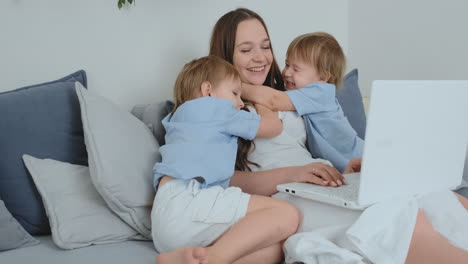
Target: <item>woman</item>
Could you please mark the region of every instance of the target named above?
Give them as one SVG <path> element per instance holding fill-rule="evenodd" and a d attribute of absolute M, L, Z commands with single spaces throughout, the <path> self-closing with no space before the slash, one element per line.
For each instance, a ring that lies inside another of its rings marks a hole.
<path fill-rule="evenodd" d="M 263 20 L 257 13 L 241 8 L 227 13 L 218 20 L 213 30 L 210 48 L 210 55 L 218 55 L 234 65 L 240 73 L 242 81 L 248 84 L 257 85 L 266 85 L 279 90 L 284 90 L 284 86 L 280 71 L 274 57 L 268 32 Z M 303 166 L 289 167 L 257 172 L 245 171 L 236 171 L 231 180 L 231 185 L 240 187 L 244 192 L 269 196 L 277 192 L 276 185 L 289 182 L 310 182 L 325 185 L 322 178 L 336 185 L 343 179 L 333 167 L 317 161 Z M 425 213 L 419 210 L 406 259 L 406 263 L 465 263 L 468 259 L 468 252 L 453 245 L 444 237 L 433 228 Z M 352 161 L 346 171 L 352 171 L 359 166 L 359 161 Z M 468 201 L 462 197 L 459 198 L 464 207 L 468 209 Z"/>
<path fill-rule="evenodd" d="M 258 85 L 263 84 L 280 90 L 284 90 L 284 84 L 281 72 L 274 57 L 267 29 L 262 18 L 255 13 L 247 9 L 237 9 L 237 10 L 229 12 L 219 19 L 213 30 L 210 47 L 210 55 L 216 55 L 224 59 L 234 65 L 238 70 L 244 83 Z M 243 170 L 236 171 L 231 183 L 232 185 L 241 187 L 244 192 L 270 196 L 277 192 L 276 185 L 289 182 L 305 182 L 323 185 L 339 185 L 343 180 L 342 175 L 334 168 L 327 164 L 314 162 L 303 166 L 295 166 L 270 170 L 266 171 L 252 172 Z M 235 32 L 243 32 L 242 36 Z"/>

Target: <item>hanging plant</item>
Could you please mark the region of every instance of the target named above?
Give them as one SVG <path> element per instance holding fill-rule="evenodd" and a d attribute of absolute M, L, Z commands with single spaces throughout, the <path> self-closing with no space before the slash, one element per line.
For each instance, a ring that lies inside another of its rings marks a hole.
<path fill-rule="evenodd" d="M 132 4 L 136 1 L 134 0 L 118 0 L 118 8 L 121 9 L 128 1 L 128 4 Z"/>

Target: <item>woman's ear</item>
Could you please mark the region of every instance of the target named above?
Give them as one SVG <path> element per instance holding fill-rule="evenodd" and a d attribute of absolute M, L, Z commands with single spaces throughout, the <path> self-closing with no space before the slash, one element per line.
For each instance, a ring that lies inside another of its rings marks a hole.
<path fill-rule="evenodd" d="M 211 94 L 212 86 L 210 82 L 206 81 L 204 81 L 201 85 L 200 90 L 201 94 L 203 97 L 207 96 L 211 96 Z"/>

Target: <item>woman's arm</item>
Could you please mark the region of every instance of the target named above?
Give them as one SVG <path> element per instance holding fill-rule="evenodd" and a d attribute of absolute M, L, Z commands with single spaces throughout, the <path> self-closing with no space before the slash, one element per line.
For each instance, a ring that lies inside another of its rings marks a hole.
<path fill-rule="evenodd" d="M 302 166 L 294 166 L 254 172 L 244 171 L 236 171 L 230 181 L 230 185 L 240 187 L 244 192 L 257 195 L 270 196 L 278 192 L 276 186 L 279 184 L 294 182 L 312 183 L 324 186 L 338 186 L 345 182 L 341 173 L 333 167 L 323 163 L 315 162 Z"/>
<path fill-rule="evenodd" d="M 242 83 L 242 96 L 245 100 L 250 101 L 254 103 L 263 105 L 274 111 L 291 111 L 296 110 L 292 102 L 289 97 L 286 93 L 282 91 L 276 90 L 267 86 L 246 84 L 247 83 Z"/>
<path fill-rule="evenodd" d="M 272 138 L 278 136 L 282 131 L 282 122 L 279 118 L 277 112 L 272 111 L 268 108 L 262 105 L 256 104 L 254 106 L 256 110 L 257 114 L 261 116 L 259 129 L 256 136 L 263 138 Z"/>

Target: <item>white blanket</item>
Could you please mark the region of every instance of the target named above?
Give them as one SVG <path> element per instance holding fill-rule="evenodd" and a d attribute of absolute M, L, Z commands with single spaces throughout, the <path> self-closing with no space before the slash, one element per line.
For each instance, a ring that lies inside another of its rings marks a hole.
<path fill-rule="evenodd" d="M 286 263 L 303 262 L 308 264 L 321 263 L 331 264 L 336 263 L 375 263 L 384 264 L 389 263 L 393 264 L 404 263 L 407 255 L 419 207 L 425 212 L 435 229 L 455 245 L 468 251 L 468 213 L 451 191 L 429 194 L 413 199 L 404 199 L 376 204 L 366 209 L 352 225 L 335 226 L 299 233 L 290 237 L 284 245 L 286 257 Z"/>

